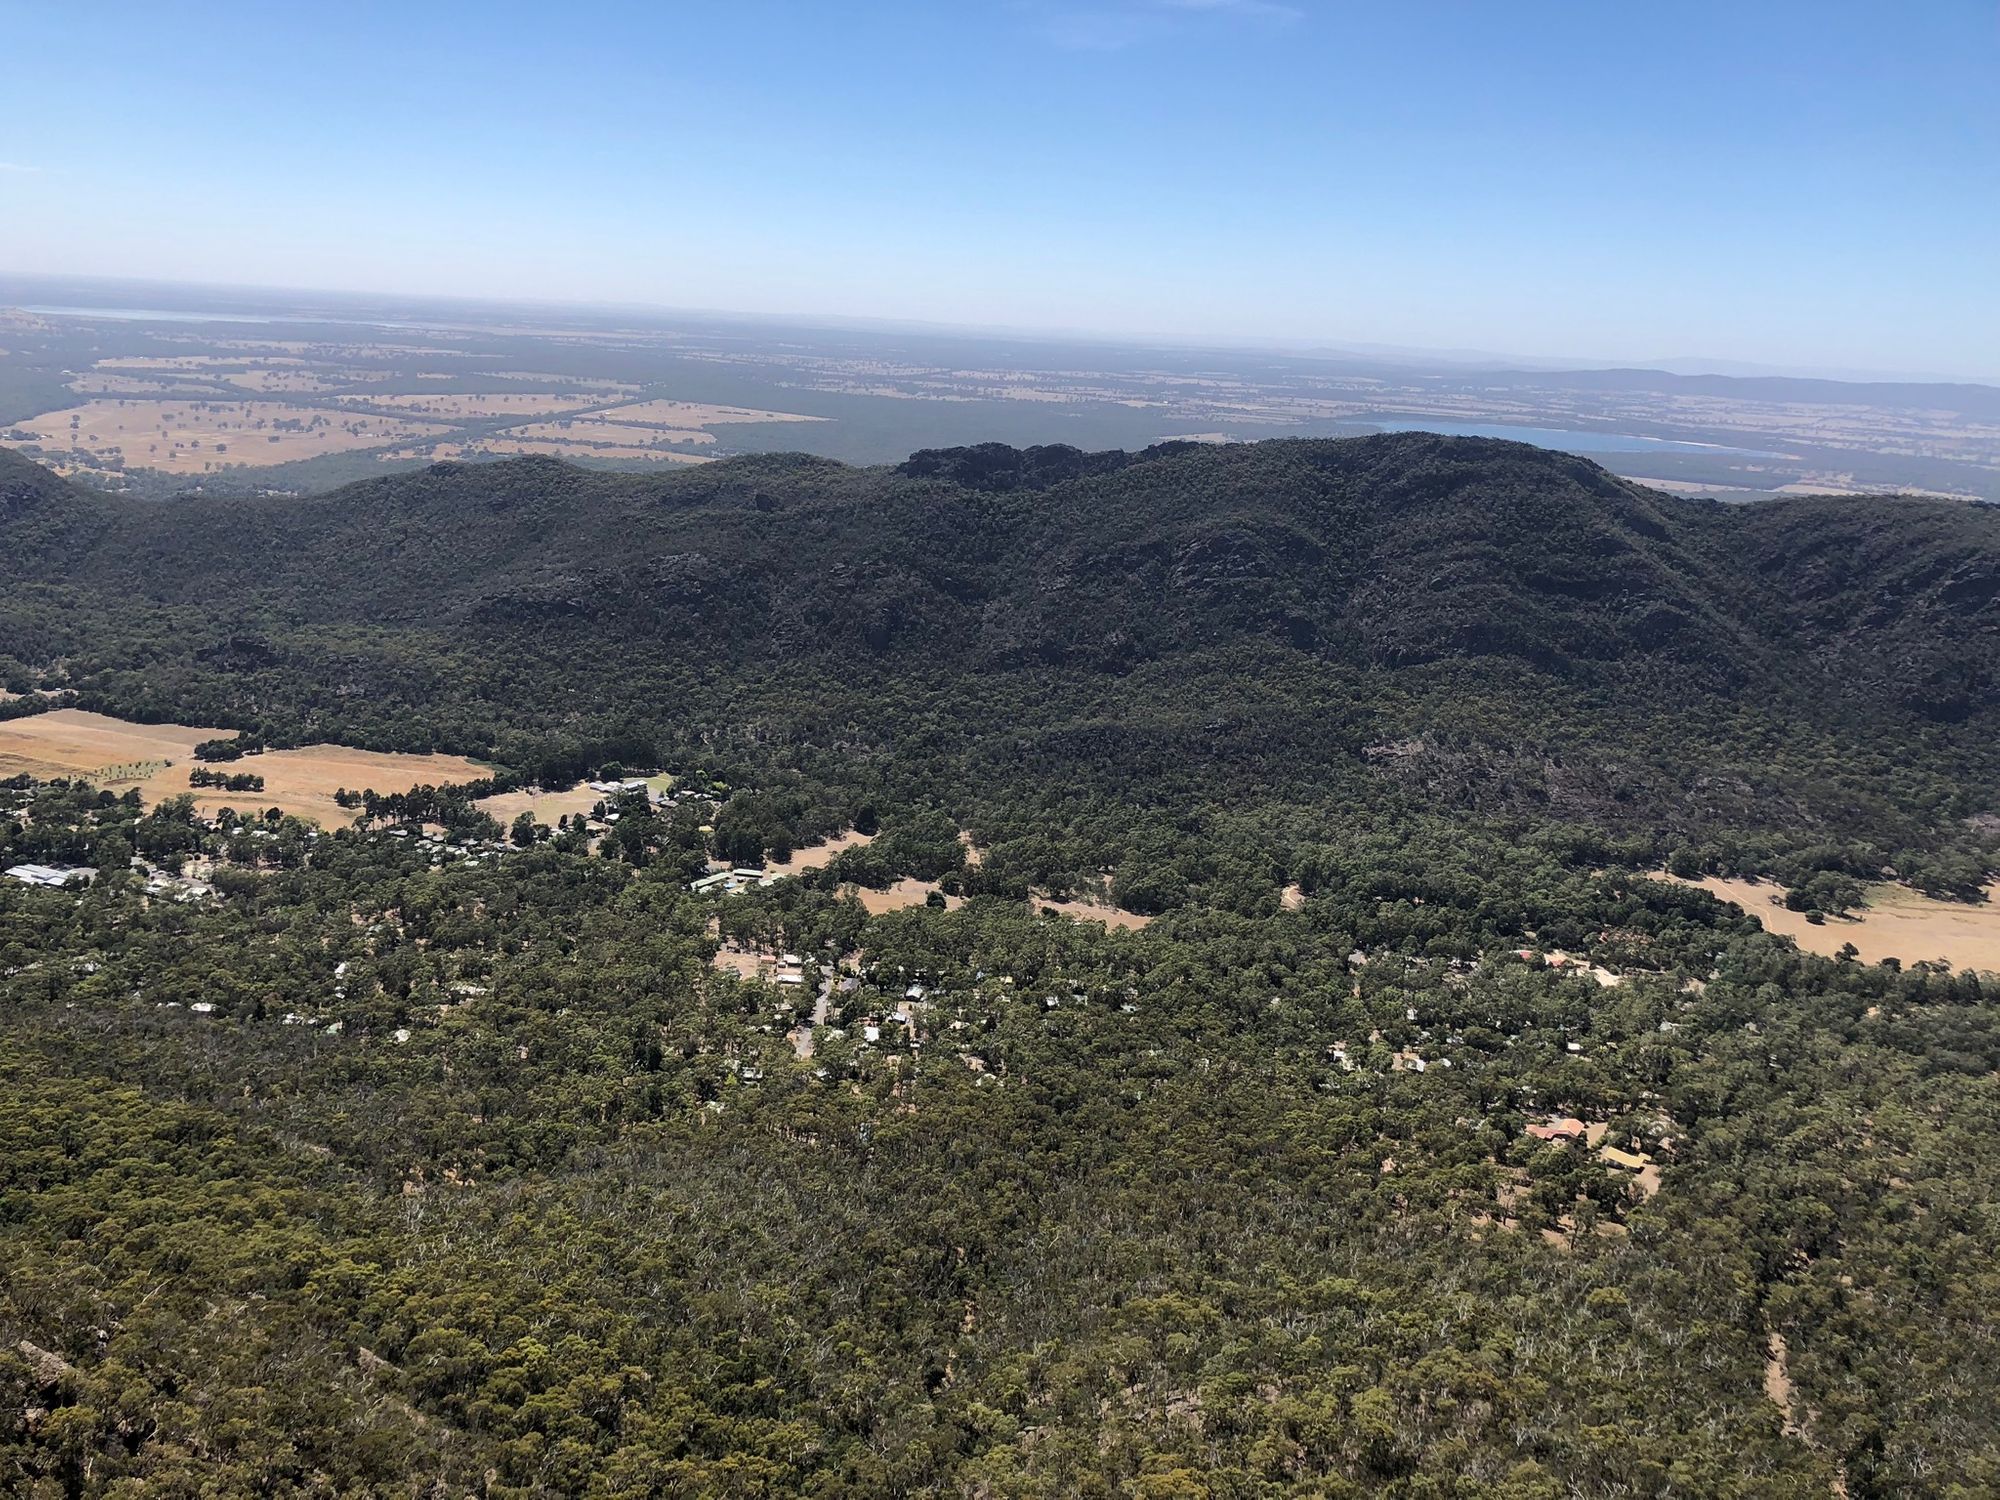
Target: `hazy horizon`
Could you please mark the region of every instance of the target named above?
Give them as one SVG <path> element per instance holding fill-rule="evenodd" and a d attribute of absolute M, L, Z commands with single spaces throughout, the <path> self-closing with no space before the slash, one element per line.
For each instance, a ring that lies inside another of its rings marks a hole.
<path fill-rule="evenodd" d="M 0 272 L 646 308 L 1218 345 L 1482 352 L 1510 359 L 1992 380 L 2000 330 L 1990 251 L 2000 240 L 2000 108 L 1989 85 L 2000 51 L 1992 7 L 1950 0 L 1911 13 L 1875 4 L 1686 7 L 1664 16 L 1565 3 L 1505 14 L 1440 2 L 1375 14 L 1271 0 L 1026 0 L 949 9 L 890 3 L 837 13 L 767 1 L 696 14 L 604 3 L 556 24 L 519 2 L 453 16 L 360 5 L 325 18 L 221 3 L 190 17 L 118 1 L 89 10 L 15 4 L 6 19 L 20 56 L 81 64 L 22 70 L 0 139 Z"/>
<path fill-rule="evenodd" d="M 2000 374 L 1778 365 L 1684 354 L 1653 357 L 1577 354 L 1561 356 L 1341 340 L 1179 336 L 1146 331 L 1001 325 L 811 311 L 772 312 L 559 296 L 481 297 L 445 292 L 162 280 L 143 277 L 73 277 L 39 272 L 12 276 L 0 269 L 0 292 L 13 285 L 37 282 L 131 298 L 106 302 L 44 303 L 17 297 L 25 310 L 115 314 L 148 310 L 143 293 L 236 302 L 233 308 L 212 308 L 216 317 L 259 321 L 261 316 L 296 316 L 255 307 L 254 298 L 304 307 L 310 298 L 406 305 L 406 310 L 454 307 L 561 316 L 637 316 L 661 322 L 701 320 L 780 329 L 865 332 L 942 338 L 969 337 L 1020 344 L 1073 343 L 1117 349 L 1157 349 L 1227 354 L 1266 353 L 1299 358 L 1373 360 L 1419 368 L 1574 371 L 1632 368 L 1682 375 L 1819 380 L 1853 383 L 1964 384 L 2000 386 Z M 164 308 L 194 317 L 196 309 Z"/>

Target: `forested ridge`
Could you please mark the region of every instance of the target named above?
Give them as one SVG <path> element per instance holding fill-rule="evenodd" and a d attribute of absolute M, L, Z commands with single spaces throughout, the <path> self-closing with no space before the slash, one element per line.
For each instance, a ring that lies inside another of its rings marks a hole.
<path fill-rule="evenodd" d="M 488 783 L 369 798 L 356 828 L 318 831 L 242 797 L 218 820 L 75 781 L 0 785 L 0 860 L 89 868 L 88 887 L 0 886 L 0 1492 L 36 1495 L 1479 1497 L 1952 1497 L 2000 1492 L 2000 1367 L 1993 1362 L 2000 1056 L 1990 976 L 1806 955 L 1735 908 L 1643 872 L 1770 874 L 1831 914 L 1883 877 L 1974 900 L 1996 868 L 2000 511 L 1922 499 L 1789 499 L 1740 508 L 1648 492 L 1579 460 L 1511 444 L 1417 435 L 1120 453 L 985 446 L 864 470 L 794 455 L 732 460 L 664 478 L 585 472 L 540 459 L 439 467 L 311 497 L 140 502 L 86 493 L 0 451 L 0 672 L 17 715 L 58 704 L 241 731 L 225 769 L 253 779 L 260 747 L 335 742 L 486 757 Z M 473 804 L 487 790 L 659 769 L 677 777 L 674 804 L 612 792 L 590 820 L 497 828 Z M 823 869 L 723 898 L 689 890 L 715 864 L 772 858 L 858 825 L 877 836 Z M 1155 918 L 1132 932 L 1035 911 L 1029 895 L 1088 894 Z M 907 875 L 933 884 L 934 903 L 871 917 L 854 895 Z M 796 960 L 796 988 L 715 965 L 722 946 Z"/>

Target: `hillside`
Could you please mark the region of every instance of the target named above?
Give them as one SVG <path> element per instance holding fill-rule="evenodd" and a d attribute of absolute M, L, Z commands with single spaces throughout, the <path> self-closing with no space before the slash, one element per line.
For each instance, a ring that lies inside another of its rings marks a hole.
<path fill-rule="evenodd" d="M 222 806 L 141 797 L 128 765 L 0 779 L 0 864 L 81 868 L 88 885 L 0 882 L 0 1492 L 30 1495 L 997 1497 L 1787 1500 L 1994 1493 L 2000 1377 L 1985 1360 L 2000 1191 L 2000 1040 L 1989 977 L 1933 962 L 1928 922 L 1993 914 L 2000 512 L 1910 499 L 1689 502 L 1526 446 L 1414 436 L 1113 453 L 978 446 L 864 470 L 795 455 L 731 460 L 659 480 L 525 461 L 436 467 L 303 499 L 136 501 L 90 493 L 0 454 L 0 679 L 125 718 L 238 728 L 282 745 L 454 750 L 457 788 L 364 787 L 358 824 L 317 829 L 276 807 L 285 757 L 248 748 Z M 1841 924 L 1891 877 L 1940 895 L 1899 928 Z M 708 872 L 769 859 L 770 879 L 721 895 Z M 191 767 L 148 759 L 148 787 L 195 786 Z M 1776 897 L 1809 945 L 1764 931 Z"/>
<path fill-rule="evenodd" d="M 1747 508 L 1666 496 L 1617 479 L 1584 460 L 1506 442 L 1407 435 L 1217 447 L 1175 444 L 1131 454 L 998 447 L 926 452 L 895 468 L 857 469 L 803 456 L 747 457 L 664 478 L 595 473 L 536 458 L 387 477 L 301 500 L 198 498 L 160 505 L 88 494 L 13 461 L 4 614 L 22 680 L 67 684 L 110 711 L 257 727 L 280 744 L 333 736 L 375 746 L 491 755 L 529 770 L 609 735 L 742 756 L 963 805 L 975 786 L 1009 807 L 1037 804 L 1080 761 L 1101 791 L 1168 816 L 1251 779 L 1252 803 L 1394 808 L 1405 800 L 1564 817 L 1672 843 L 1703 837 L 1716 822 L 1809 844 L 1856 837 L 1880 846 L 1863 861 L 1954 836 L 1943 822 L 1982 813 L 2000 690 L 2000 510 L 1935 500 L 1795 498 Z M 1367 747 L 1408 742 L 1421 754 L 1374 758 Z M 1896 760 L 1892 793 L 1876 764 Z"/>
<path fill-rule="evenodd" d="M 577 616 L 624 638 L 760 658 L 812 649 L 943 652 L 981 666 L 1040 660 L 1116 668 L 1246 639 L 1281 641 L 1320 659 L 1384 666 L 1497 656 L 1560 672 L 1644 658 L 1676 661 L 1738 678 L 1775 665 L 1771 653 L 1838 629 L 1849 651 L 1870 638 L 1953 636 L 1974 689 L 1990 683 L 2000 612 L 2000 511 L 1940 501 L 1792 498 L 1748 509 L 1668 497 L 1613 478 L 1587 461 L 1505 442 L 1412 435 L 1215 447 L 1172 445 L 1135 455 L 1004 449 L 926 453 L 895 469 L 858 470 L 802 457 L 746 458 L 663 479 L 593 473 L 534 458 L 386 478 L 306 499 L 192 499 L 162 506 L 86 496 L 10 458 L 7 575 L 248 620 L 259 606 L 318 623 L 388 621 L 455 630 L 502 629 L 511 614 Z"/>

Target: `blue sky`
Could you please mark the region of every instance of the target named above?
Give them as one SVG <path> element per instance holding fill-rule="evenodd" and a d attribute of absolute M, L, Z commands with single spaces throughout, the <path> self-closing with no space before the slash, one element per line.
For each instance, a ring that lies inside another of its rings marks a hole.
<path fill-rule="evenodd" d="M 1991 0 L 1675 0 L 990 0 L 539 4 L 352 0 L 335 5 L 0 0 L 9 64 L 0 130 L 0 269 L 365 290 L 544 298 L 1224 339 L 1375 343 L 1628 360 L 1692 355 L 1783 366 L 2000 375 L 2000 7 Z"/>

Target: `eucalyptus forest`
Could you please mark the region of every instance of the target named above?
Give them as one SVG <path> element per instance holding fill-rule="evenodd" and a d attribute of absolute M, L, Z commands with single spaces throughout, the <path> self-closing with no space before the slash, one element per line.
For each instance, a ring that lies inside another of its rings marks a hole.
<path fill-rule="evenodd" d="M 168 798 L 81 771 L 0 779 L 0 863 L 64 881 L 0 880 L 0 1493 L 69 1496 L 1391 1497 L 1395 1500 L 1985 1496 L 2000 1493 L 2000 976 L 1919 953 L 1810 952 L 1692 882 L 1753 877 L 1833 933 L 1893 887 L 1978 911 L 2000 863 L 2000 511 L 1924 497 L 1788 497 L 1745 506 L 1665 494 L 1523 444 L 1418 434 L 1092 453 L 1061 447 L 928 450 L 887 468 L 760 454 L 656 476 L 587 471 L 540 458 L 429 467 L 303 498 L 104 496 L 0 451 L 0 728 L 63 711 L 212 729 Z M 475 781 L 342 787 L 338 819 L 316 824 L 259 801 L 276 756 L 321 744 L 476 760 Z"/>

